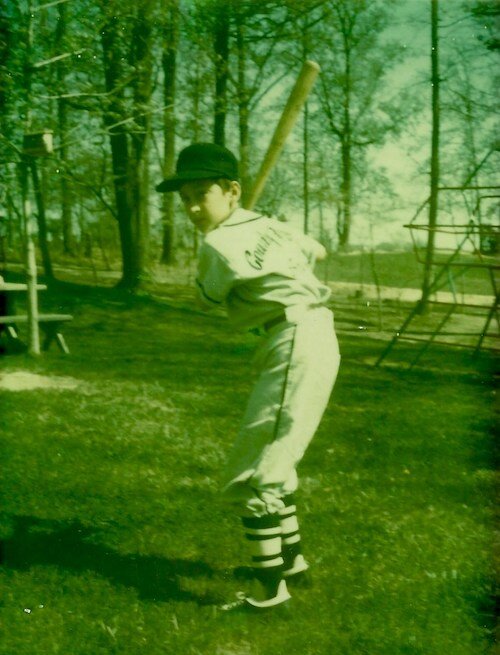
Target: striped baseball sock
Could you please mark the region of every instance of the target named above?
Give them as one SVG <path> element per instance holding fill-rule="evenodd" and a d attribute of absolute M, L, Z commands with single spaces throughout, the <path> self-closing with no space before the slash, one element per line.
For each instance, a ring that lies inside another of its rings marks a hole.
<path fill-rule="evenodd" d="M 295 498 L 293 493 L 282 498 L 286 506 L 279 512 L 280 520 L 280 524 L 282 535 L 282 553 L 284 561 L 284 570 L 286 571 L 292 568 L 296 560 L 297 556 L 301 555 L 301 539 L 296 511 Z"/>
<path fill-rule="evenodd" d="M 279 584 L 282 578 L 283 562 L 281 551 L 281 537 L 280 516 L 276 514 L 259 517 L 242 517 L 242 522 L 245 529 L 245 535 L 249 544 L 254 576 L 261 583 L 264 588 L 267 598 L 274 598 L 277 594 Z"/>

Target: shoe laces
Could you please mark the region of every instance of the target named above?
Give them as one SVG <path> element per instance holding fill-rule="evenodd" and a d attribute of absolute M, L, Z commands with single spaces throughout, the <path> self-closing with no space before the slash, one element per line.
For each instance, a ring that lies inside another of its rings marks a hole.
<path fill-rule="evenodd" d="M 236 593 L 236 600 L 227 603 L 220 606 L 220 609 L 224 611 L 230 611 L 239 607 L 243 605 L 246 601 L 246 593 L 241 591 Z"/>

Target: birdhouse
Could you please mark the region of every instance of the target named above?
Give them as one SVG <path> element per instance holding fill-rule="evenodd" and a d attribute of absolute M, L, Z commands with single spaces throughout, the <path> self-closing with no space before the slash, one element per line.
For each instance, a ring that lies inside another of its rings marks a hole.
<path fill-rule="evenodd" d="M 50 130 L 45 130 L 39 132 L 26 134 L 24 135 L 23 144 L 23 154 L 34 157 L 44 157 L 53 153 L 53 132 Z"/>

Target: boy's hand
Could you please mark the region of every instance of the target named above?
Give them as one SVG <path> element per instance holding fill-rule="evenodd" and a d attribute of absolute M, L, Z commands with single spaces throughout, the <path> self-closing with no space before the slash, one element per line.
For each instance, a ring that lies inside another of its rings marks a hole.
<path fill-rule="evenodd" d="M 320 261 L 325 260 L 328 254 L 326 248 L 321 244 L 317 242 L 317 246 L 314 253 L 315 259 L 318 261 Z"/>

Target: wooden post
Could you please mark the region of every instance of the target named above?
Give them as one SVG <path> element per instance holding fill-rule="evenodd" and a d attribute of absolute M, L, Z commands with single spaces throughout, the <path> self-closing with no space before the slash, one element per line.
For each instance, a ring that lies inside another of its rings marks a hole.
<path fill-rule="evenodd" d="M 21 156 L 20 167 L 22 202 L 22 234 L 24 242 L 24 259 L 28 291 L 27 292 L 28 338 L 28 350 L 30 354 L 36 356 L 40 354 L 40 345 L 38 319 L 37 278 L 35 252 L 32 234 L 31 204 L 29 199 L 28 184 L 29 161 L 28 157 L 32 155 L 31 148 L 31 140 L 29 134 L 31 123 L 32 52 L 33 44 L 33 19 L 32 0 L 28 0 L 27 15 L 27 39 L 24 56 L 25 121 L 25 133 L 23 139 L 23 152 Z"/>
<path fill-rule="evenodd" d="M 30 354 L 36 356 L 40 354 L 40 343 L 38 317 L 37 274 L 35 249 L 32 232 L 32 226 L 31 205 L 28 194 L 28 162 L 24 156 L 21 165 L 22 208 L 25 265 L 27 284 L 28 289 L 27 294 L 28 338 L 28 350 Z"/>

